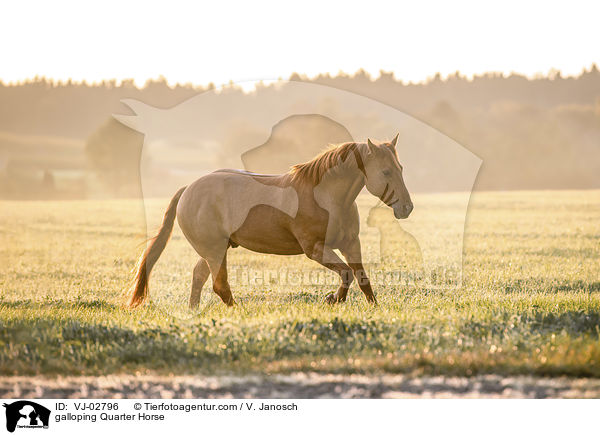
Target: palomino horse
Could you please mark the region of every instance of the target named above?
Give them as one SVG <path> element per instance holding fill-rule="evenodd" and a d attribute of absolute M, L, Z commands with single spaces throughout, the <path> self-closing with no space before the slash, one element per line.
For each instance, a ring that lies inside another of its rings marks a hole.
<path fill-rule="evenodd" d="M 200 178 L 190 185 L 179 190 L 171 200 L 158 233 L 151 241 L 140 259 L 135 284 L 129 296 L 129 307 L 139 306 L 147 297 L 149 274 L 164 249 L 172 231 L 175 215 L 186 238 L 201 257 L 194 269 L 189 306 L 198 306 L 203 285 L 211 274 L 214 292 L 230 307 L 234 301 L 227 278 L 226 252 L 229 247 L 241 246 L 256 252 L 283 255 L 303 254 L 340 275 L 341 284 L 336 293 L 327 294 L 326 301 L 330 303 L 344 302 L 354 275 L 368 302 L 377 303 L 362 262 L 359 236 L 359 217 L 355 199 L 363 187 L 393 209 L 396 219 L 407 218 L 414 208 L 403 179 L 402 170 L 396 152 L 397 136 L 391 142 L 375 144 L 369 140 L 365 143 L 345 143 L 325 151 L 308 162 L 293 166 L 289 172 L 279 175 L 263 175 L 234 170 L 219 170 Z M 348 264 L 342 261 L 333 249 L 339 249 Z"/>

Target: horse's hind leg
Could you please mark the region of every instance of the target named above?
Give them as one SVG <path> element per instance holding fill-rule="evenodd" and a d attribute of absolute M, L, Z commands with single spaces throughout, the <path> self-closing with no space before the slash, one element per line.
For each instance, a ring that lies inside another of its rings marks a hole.
<path fill-rule="evenodd" d="M 201 292 L 204 285 L 210 274 L 210 271 L 208 263 L 205 259 L 201 257 L 194 268 L 193 273 L 191 294 L 189 300 L 189 307 L 193 308 L 197 307 L 200 301 L 201 296 Z"/>
<path fill-rule="evenodd" d="M 207 259 L 213 279 L 213 290 L 223 301 L 226 305 L 231 306 L 235 303 L 233 298 L 227 278 L 227 253 L 226 250 L 221 261 L 214 261 L 210 259 Z"/>
<path fill-rule="evenodd" d="M 218 296 L 222 299 L 224 303 L 230 306 L 234 304 L 234 302 L 227 279 L 227 266 L 226 259 L 229 240 L 230 239 L 212 235 L 218 233 L 221 229 L 208 226 L 198 225 L 195 227 L 204 230 L 186 236 L 194 248 L 201 258 L 194 270 L 194 277 L 190 299 L 190 307 L 199 300 L 202 287 L 208 277 L 208 273 L 212 274 L 213 289 Z"/>

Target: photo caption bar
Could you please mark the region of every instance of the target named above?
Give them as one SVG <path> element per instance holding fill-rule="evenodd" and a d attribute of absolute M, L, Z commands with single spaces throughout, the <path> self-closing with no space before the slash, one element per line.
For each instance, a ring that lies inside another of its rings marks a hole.
<path fill-rule="evenodd" d="M 318 429 L 320 434 L 331 430 L 337 433 L 366 433 L 365 431 L 398 429 L 403 433 L 504 433 L 518 428 L 521 434 L 529 429 L 549 433 L 577 432 L 594 423 L 596 402 L 591 400 L 469 400 L 469 417 L 465 417 L 465 409 L 461 401 L 415 399 L 397 400 L 267 399 L 118 399 L 106 400 L 84 399 L 5 399 L 2 427 L 10 433 L 26 434 L 33 429 L 46 429 L 49 433 L 72 434 L 106 434 L 106 430 L 117 430 L 119 434 L 127 430 L 143 430 L 145 434 L 164 434 L 167 430 L 179 433 L 199 433 L 226 428 L 228 433 L 243 433 L 280 434 L 284 427 L 286 434 L 303 433 L 308 429 Z M 510 420 L 501 416 L 511 415 Z"/>

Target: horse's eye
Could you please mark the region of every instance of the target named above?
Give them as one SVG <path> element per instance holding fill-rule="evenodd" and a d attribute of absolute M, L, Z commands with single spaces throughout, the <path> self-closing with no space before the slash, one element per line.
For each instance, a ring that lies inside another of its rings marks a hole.
<path fill-rule="evenodd" d="M 383 175 L 386 176 L 386 177 L 391 175 L 391 171 L 387 169 L 385 170 L 383 170 Z"/>

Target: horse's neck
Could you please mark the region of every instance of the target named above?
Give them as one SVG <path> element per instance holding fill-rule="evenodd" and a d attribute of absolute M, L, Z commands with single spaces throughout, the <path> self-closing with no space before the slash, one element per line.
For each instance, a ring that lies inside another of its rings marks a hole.
<path fill-rule="evenodd" d="M 320 190 L 328 195 L 333 202 L 345 208 L 351 206 L 362 189 L 365 185 L 364 177 L 358 168 L 353 168 L 343 172 L 327 177 L 322 181 Z"/>

